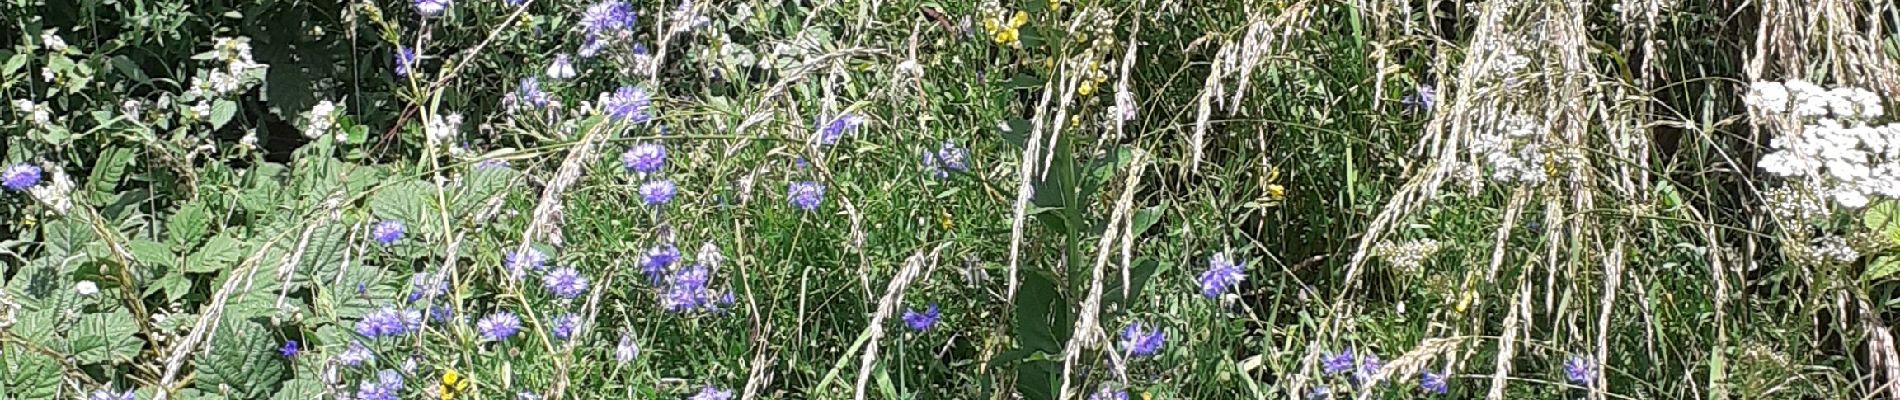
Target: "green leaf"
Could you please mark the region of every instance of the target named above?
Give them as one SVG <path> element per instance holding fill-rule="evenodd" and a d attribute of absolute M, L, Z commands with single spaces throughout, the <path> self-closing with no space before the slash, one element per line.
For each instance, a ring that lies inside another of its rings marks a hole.
<path fill-rule="evenodd" d="M 213 129 L 217 129 L 221 128 L 233 118 L 237 110 L 237 104 L 229 100 L 218 100 L 213 105 L 209 121 L 212 125 Z"/>
<path fill-rule="evenodd" d="M 166 221 L 167 233 L 171 243 L 182 248 L 189 248 L 194 246 L 203 238 L 209 227 L 209 213 L 204 201 L 194 200 L 184 204 Z"/>
<path fill-rule="evenodd" d="M 198 364 L 198 377 L 193 386 L 206 392 L 222 392 L 236 398 L 254 399 L 269 396 L 277 392 L 284 370 L 282 362 L 275 357 L 275 335 L 270 334 L 262 324 L 237 317 L 227 317 L 219 326 L 215 337 L 208 346 L 209 354 L 201 358 Z"/>
<path fill-rule="evenodd" d="M 452 202 L 452 206 L 450 210 L 452 216 L 466 216 L 478 211 L 480 207 L 496 195 L 504 194 L 506 190 L 512 187 L 519 173 L 512 169 L 506 168 L 484 168 L 474 170 L 465 175 L 458 187 Z"/>
<path fill-rule="evenodd" d="M 272 396 L 272 400 L 296 400 L 315 399 L 324 397 L 324 388 L 321 382 L 311 379 L 300 378 L 286 381 L 281 389 Z"/>
<path fill-rule="evenodd" d="M 1869 262 L 1863 281 L 1870 282 L 1878 280 L 1892 275 L 1897 272 L 1900 272 L 1900 259 L 1893 256 L 1880 256 Z"/>
<path fill-rule="evenodd" d="M 0 393 L 15 399 L 52 399 L 58 396 L 61 377 L 61 369 L 56 360 L 40 353 L 31 351 L 21 346 L 2 346 L 0 350 L 0 364 L 4 364 L 6 373 L 0 375 Z"/>
<path fill-rule="evenodd" d="M 1160 220 L 1166 211 L 1166 204 L 1158 204 L 1153 206 L 1136 210 L 1132 218 L 1130 235 L 1139 235 L 1144 233 Z"/>
<path fill-rule="evenodd" d="M 123 55 L 119 55 L 113 57 L 110 61 L 111 65 L 126 77 L 134 81 L 141 82 L 149 81 L 149 78 L 136 63 L 128 57 Z"/>
<path fill-rule="evenodd" d="M 107 313 L 94 313 L 81 316 L 77 324 L 71 328 L 72 351 L 79 361 L 86 364 L 106 362 L 123 362 L 132 360 L 139 352 L 143 346 L 143 341 L 138 338 L 136 322 L 132 316 L 124 310 Z"/>
<path fill-rule="evenodd" d="M 171 246 L 165 243 L 154 242 L 148 240 L 138 239 L 130 242 L 127 247 L 139 263 L 150 265 L 154 265 L 170 267 L 176 265 L 177 260 Z"/>
<path fill-rule="evenodd" d="M 1864 209 L 1862 217 L 1864 226 L 1871 231 L 1884 233 L 1888 236 L 1900 235 L 1900 201 L 1886 200 L 1872 205 Z"/>
<path fill-rule="evenodd" d="M 213 237 L 195 253 L 188 257 L 184 268 L 186 272 L 199 273 L 206 273 L 219 271 L 242 259 L 245 255 L 245 243 L 231 237 L 230 230 Z"/>
<path fill-rule="evenodd" d="M 134 151 L 123 147 L 110 147 L 100 154 L 98 159 L 93 168 L 87 183 L 88 190 L 95 195 L 108 195 L 116 192 L 127 168 L 133 160 Z"/>
<path fill-rule="evenodd" d="M 385 186 L 370 196 L 369 204 L 372 214 L 377 218 L 401 221 L 411 233 L 411 237 L 419 236 L 420 233 L 431 232 L 428 223 L 437 209 L 433 206 L 435 187 L 419 180 L 407 180 Z"/>
<path fill-rule="evenodd" d="M 163 276 L 149 283 L 142 295 L 149 295 L 161 291 L 165 292 L 168 301 L 175 302 L 182 298 L 189 293 L 192 286 L 192 280 L 186 277 L 183 271 L 174 269 L 168 272 Z"/>

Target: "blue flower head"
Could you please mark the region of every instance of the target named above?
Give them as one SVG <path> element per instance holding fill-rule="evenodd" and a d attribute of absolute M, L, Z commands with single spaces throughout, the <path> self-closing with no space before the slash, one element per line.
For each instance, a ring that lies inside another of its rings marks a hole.
<path fill-rule="evenodd" d="M 847 113 L 832 118 L 821 123 L 815 138 L 819 145 L 831 145 L 835 144 L 846 135 L 855 132 L 862 123 L 862 117 Z"/>
<path fill-rule="evenodd" d="M 42 180 L 42 168 L 38 166 L 28 163 L 21 163 L 8 166 L 0 175 L 0 186 L 4 186 L 6 189 L 18 191 L 27 189 L 37 185 Z"/>
<path fill-rule="evenodd" d="M 921 332 L 929 329 L 938 321 L 940 314 L 939 307 L 934 303 L 929 305 L 921 312 L 914 310 L 906 310 L 903 316 L 904 323 L 913 330 Z"/>
<path fill-rule="evenodd" d="M 1330 398 L 1331 392 L 1330 388 L 1322 385 L 1314 388 L 1307 396 L 1307 399 L 1312 400 L 1325 400 Z"/>
<path fill-rule="evenodd" d="M 418 57 L 418 55 L 415 50 L 407 47 L 398 47 L 395 59 L 395 66 L 394 71 L 397 76 L 407 77 L 412 71 Z"/>
<path fill-rule="evenodd" d="M 525 77 L 519 80 L 516 97 L 519 101 L 534 108 L 545 108 L 551 103 L 551 97 L 541 89 L 540 85 L 537 79 L 533 77 Z"/>
<path fill-rule="evenodd" d="M 1422 391 L 1434 394 L 1446 394 L 1448 391 L 1447 375 L 1443 373 L 1437 373 L 1430 371 L 1423 371 L 1420 375 L 1420 387 Z"/>
<path fill-rule="evenodd" d="M 1356 363 L 1353 351 L 1350 347 L 1339 353 L 1325 355 L 1322 360 L 1322 371 L 1327 375 L 1333 375 L 1355 370 Z"/>
<path fill-rule="evenodd" d="M 1128 392 L 1121 390 L 1115 390 L 1106 384 L 1102 384 L 1096 392 L 1089 395 L 1088 400 L 1128 400 Z"/>
<path fill-rule="evenodd" d="M 556 317 L 552 322 L 552 327 L 551 332 L 554 337 L 561 340 L 569 340 L 581 330 L 581 320 L 579 315 L 570 313 Z"/>
<path fill-rule="evenodd" d="M 801 181 L 790 183 L 788 187 L 788 195 L 791 205 L 802 210 L 809 211 L 814 211 L 818 209 L 824 199 L 825 187 L 821 183 L 813 181 Z"/>
<path fill-rule="evenodd" d="M 1586 357 L 1573 355 L 1564 365 L 1566 377 L 1573 383 L 1590 387 L 1597 377 L 1597 366 L 1594 361 Z"/>
<path fill-rule="evenodd" d="M 732 392 L 718 389 L 712 386 L 708 385 L 694 396 L 689 399 L 692 400 L 730 400 L 732 396 Z"/>
<path fill-rule="evenodd" d="M 547 258 L 542 252 L 531 247 L 527 247 L 523 252 L 510 251 L 504 254 L 504 266 L 512 279 L 522 279 L 528 270 L 537 271 L 544 269 Z"/>
<path fill-rule="evenodd" d="M 680 250 L 674 245 L 669 243 L 652 247 L 642 258 L 641 263 L 643 273 L 647 276 L 649 283 L 657 285 L 663 283 L 666 277 L 666 273 L 681 256 Z"/>
<path fill-rule="evenodd" d="M 639 349 L 637 344 L 631 336 L 623 333 L 617 344 L 614 352 L 616 361 L 623 364 L 633 361 L 637 357 Z"/>
<path fill-rule="evenodd" d="M 371 233 L 372 239 L 382 245 L 390 245 L 404 237 L 405 231 L 404 225 L 401 221 L 393 220 L 384 220 L 372 226 Z"/>
<path fill-rule="evenodd" d="M 419 272 L 411 276 L 411 281 L 412 289 L 408 298 L 408 302 L 415 302 L 427 298 L 435 298 L 443 295 L 448 292 L 450 282 L 444 278 L 438 278 L 426 272 Z"/>
<path fill-rule="evenodd" d="M 1421 84 L 1416 87 L 1415 92 L 1405 96 L 1402 100 L 1403 105 L 1410 111 L 1419 112 L 1429 112 L 1434 108 L 1436 100 L 1436 95 L 1435 90 L 1432 86 Z"/>
<path fill-rule="evenodd" d="M 419 311 L 398 309 L 390 306 L 385 306 L 367 314 L 355 324 L 355 330 L 359 335 L 369 338 L 400 336 L 420 327 L 421 323 L 421 316 Z"/>
<path fill-rule="evenodd" d="M 628 86 L 619 87 L 614 93 L 604 95 L 602 103 L 605 111 L 612 120 L 634 122 L 646 122 L 650 117 L 647 111 L 651 99 L 647 92 L 639 88 Z"/>
<path fill-rule="evenodd" d="M 400 400 L 399 394 L 403 386 L 403 379 L 401 373 L 394 370 L 385 369 L 378 372 L 374 379 L 366 379 L 360 382 L 356 396 L 356 400 Z"/>
<path fill-rule="evenodd" d="M 645 173 L 655 173 L 664 165 L 667 152 L 662 145 L 655 143 L 642 143 L 631 147 L 622 154 L 622 161 L 625 168 L 632 172 Z"/>
<path fill-rule="evenodd" d="M 652 205 L 663 205 L 669 202 L 677 193 L 677 188 L 671 180 L 662 179 L 648 182 L 639 186 L 639 191 L 645 204 Z"/>
<path fill-rule="evenodd" d="M 518 332 L 520 328 L 520 320 L 515 314 L 505 311 L 499 311 L 480 319 L 477 323 L 477 329 L 483 339 L 489 341 L 506 341 Z"/>
<path fill-rule="evenodd" d="M 545 72 L 548 78 L 556 80 L 565 80 L 574 78 L 578 73 L 571 63 L 569 54 L 562 54 L 557 54 Z"/>
<path fill-rule="evenodd" d="M 705 264 L 696 264 L 690 267 L 682 269 L 674 274 L 669 280 L 668 285 L 661 297 L 662 306 L 669 311 L 676 312 L 681 312 L 711 307 L 715 300 L 715 293 L 709 286 L 712 271 Z"/>
<path fill-rule="evenodd" d="M 937 168 L 936 174 L 940 177 L 948 176 L 948 172 L 954 171 L 959 172 L 966 171 L 968 167 L 967 162 L 967 149 L 958 146 L 950 141 L 946 140 L 931 158 L 927 153 L 927 159 L 934 159 L 933 163 Z"/>
<path fill-rule="evenodd" d="M 589 280 L 572 267 L 562 267 L 551 271 L 543 276 L 543 287 L 558 298 L 569 299 L 576 298 L 587 291 Z"/>
<path fill-rule="evenodd" d="M 1225 253 L 1217 253 L 1210 258 L 1208 270 L 1199 277 L 1198 282 L 1204 296 L 1210 298 L 1217 298 L 1237 287 L 1245 278 L 1242 265 L 1230 261 Z"/>
<path fill-rule="evenodd" d="M 1353 379 L 1356 383 L 1363 384 L 1370 384 L 1374 378 L 1384 366 L 1384 363 L 1380 356 L 1370 351 L 1367 351 L 1360 355 L 1360 365 L 1354 374 Z"/>
<path fill-rule="evenodd" d="M 583 14 L 580 24 L 590 36 L 605 33 L 615 33 L 624 32 L 632 29 L 635 22 L 636 16 L 632 5 L 624 1 L 610 0 L 597 3 L 587 8 Z"/>
<path fill-rule="evenodd" d="M 294 340 L 288 340 L 280 347 L 279 351 L 280 355 L 287 358 L 296 357 L 300 352 L 300 345 L 298 341 Z"/>
<path fill-rule="evenodd" d="M 419 14 L 425 17 L 435 17 L 441 14 L 452 4 L 452 0 L 415 0 L 414 3 L 416 9 Z"/>
<path fill-rule="evenodd" d="M 337 361 L 347 366 L 357 366 L 375 359 L 374 352 L 360 342 L 353 341 L 346 349 L 337 356 Z"/>
<path fill-rule="evenodd" d="M 1146 326 L 1141 322 L 1132 322 L 1122 331 L 1121 344 L 1124 350 L 1133 357 L 1145 357 L 1155 355 L 1165 343 L 1165 332 L 1157 327 Z"/>

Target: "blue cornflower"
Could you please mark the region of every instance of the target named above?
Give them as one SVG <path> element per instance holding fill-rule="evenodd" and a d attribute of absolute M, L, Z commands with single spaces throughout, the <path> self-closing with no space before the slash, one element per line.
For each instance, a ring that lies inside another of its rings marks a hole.
<path fill-rule="evenodd" d="M 1164 344 L 1166 336 L 1164 331 L 1157 327 L 1149 327 L 1138 321 L 1129 324 L 1122 333 L 1121 344 L 1124 350 L 1132 356 L 1139 357 L 1151 356 L 1157 353 Z"/>
<path fill-rule="evenodd" d="M 930 329 L 938 321 L 940 314 L 939 308 L 935 303 L 930 304 L 921 312 L 914 310 L 906 310 L 902 318 L 907 326 L 913 330 L 921 332 Z"/>
<path fill-rule="evenodd" d="M 823 200 L 825 188 L 821 183 L 813 181 L 801 181 L 790 183 L 788 187 L 788 197 L 791 205 L 803 210 L 810 211 L 814 211 L 818 209 Z"/>
<path fill-rule="evenodd" d="M 548 78 L 555 80 L 565 80 L 574 78 L 577 74 L 576 70 L 571 63 L 569 55 L 564 54 L 557 54 L 545 72 Z"/>
<path fill-rule="evenodd" d="M 0 185 L 10 190 L 25 190 L 38 184 L 42 178 L 42 168 L 38 166 L 28 163 L 19 163 L 8 167 L 2 172 L 0 172 Z"/>
<path fill-rule="evenodd" d="M 1238 286 L 1245 278 L 1242 265 L 1229 260 L 1225 253 L 1217 253 L 1210 258 L 1209 269 L 1200 276 L 1198 282 L 1202 290 L 1203 295 L 1209 298 L 1217 298 Z"/>
<path fill-rule="evenodd" d="M 646 110 L 651 100 L 647 92 L 639 88 L 624 85 L 611 94 L 604 94 L 601 103 L 605 112 L 614 120 L 637 122 L 645 122 L 650 118 Z"/>
<path fill-rule="evenodd" d="M 551 97 L 545 92 L 541 88 L 537 79 L 533 77 L 524 77 L 519 80 L 516 96 L 519 101 L 535 108 L 544 108 L 550 103 Z"/>
<path fill-rule="evenodd" d="M 448 305 L 437 305 L 429 309 L 429 317 L 431 322 L 438 323 L 446 322 L 453 317 L 453 311 Z"/>
<path fill-rule="evenodd" d="M 1096 392 L 1092 393 L 1087 400 L 1128 400 L 1128 393 L 1125 391 L 1112 389 L 1109 385 L 1103 383 Z"/>
<path fill-rule="evenodd" d="M 641 143 L 627 149 L 622 155 L 622 161 L 625 168 L 632 172 L 651 173 L 657 172 L 664 164 L 667 153 L 663 145 L 655 143 Z"/>
<path fill-rule="evenodd" d="M 360 342 L 352 341 L 345 351 L 341 352 L 336 359 L 341 363 L 347 366 L 357 366 L 375 359 L 374 352 Z"/>
<path fill-rule="evenodd" d="M 713 291 L 708 288 L 711 276 L 711 270 L 702 264 L 697 264 L 691 267 L 680 270 L 671 277 L 668 287 L 662 295 L 662 306 L 669 311 L 676 312 L 686 311 L 710 306 L 713 301 Z"/>
<path fill-rule="evenodd" d="M 1307 399 L 1312 400 L 1324 400 L 1330 398 L 1331 392 L 1330 388 L 1326 386 L 1317 386 L 1307 395 Z"/>
<path fill-rule="evenodd" d="M 1428 85 L 1421 84 L 1416 87 L 1415 92 L 1405 96 L 1401 101 L 1409 111 L 1428 112 L 1434 108 L 1436 99 L 1436 93 L 1434 88 Z"/>
<path fill-rule="evenodd" d="M 294 340 L 288 340 L 280 347 L 279 352 L 281 356 L 286 358 L 295 357 L 300 353 L 300 345 L 298 341 Z"/>
<path fill-rule="evenodd" d="M 1372 380 L 1384 366 L 1383 360 L 1375 353 L 1368 351 L 1360 355 L 1360 364 L 1354 374 L 1353 379 L 1356 383 L 1363 384 L 1369 384 L 1373 382 Z"/>
<path fill-rule="evenodd" d="M 600 51 L 604 50 L 606 46 L 606 41 L 590 35 L 584 39 L 580 48 L 578 49 L 577 54 L 584 59 L 589 59 L 598 55 Z"/>
<path fill-rule="evenodd" d="M 356 323 L 355 329 L 358 334 L 368 338 L 373 338 L 403 335 L 420 326 L 421 322 L 420 312 L 412 310 L 403 310 L 388 306 L 384 306 L 380 309 L 370 312 Z"/>
<path fill-rule="evenodd" d="M 847 113 L 832 118 L 821 123 L 815 138 L 819 145 L 832 145 L 837 143 L 844 135 L 852 133 L 862 124 L 862 117 Z"/>
<path fill-rule="evenodd" d="M 730 400 L 732 396 L 732 392 L 718 389 L 712 386 L 708 385 L 697 394 L 689 399 L 692 400 Z"/>
<path fill-rule="evenodd" d="M 669 243 L 662 245 L 658 245 L 650 249 L 641 259 L 642 271 L 648 278 L 649 283 L 657 285 L 664 282 L 667 270 L 680 258 L 681 254 L 675 245 Z"/>
<path fill-rule="evenodd" d="M 583 14 L 580 24 L 590 36 L 598 33 L 616 31 L 626 31 L 632 29 L 635 22 L 636 15 L 631 4 L 623 1 L 611 0 L 597 3 L 587 8 Z"/>
<path fill-rule="evenodd" d="M 425 17 L 431 17 L 438 16 L 450 6 L 452 2 L 451 0 L 415 0 L 414 5 L 419 14 Z"/>
<path fill-rule="evenodd" d="M 401 221 L 393 220 L 384 220 L 372 226 L 371 235 L 372 239 L 383 245 L 389 245 L 403 238 L 405 233 L 405 226 Z"/>
<path fill-rule="evenodd" d="M 1435 373 L 1431 371 L 1423 371 L 1420 375 L 1420 389 L 1426 392 L 1436 394 L 1444 394 L 1448 392 L 1448 385 L 1446 373 Z"/>
<path fill-rule="evenodd" d="M 441 296 L 447 293 L 449 288 L 449 281 L 445 278 L 437 278 L 426 272 L 419 272 L 413 275 L 411 279 L 412 289 L 408 297 L 408 301 L 412 303 L 425 298 L 433 298 Z"/>
<path fill-rule="evenodd" d="M 520 252 L 510 251 L 504 254 L 504 267 L 512 279 L 518 280 L 525 277 L 526 271 L 539 271 L 543 269 L 548 258 L 541 252 L 529 246 L 526 250 Z"/>
<path fill-rule="evenodd" d="M 412 71 L 418 56 L 414 49 L 403 47 L 398 47 L 395 59 L 395 66 L 394 71 L 397 76 L 407 77 Z"/>
<path fill-rule="evenodd" d="M 551 333 L 556 339 L 566 340 L 570 339 L 581 330 L 581 323 L 580 316 L 570 313 L 553 318 Z"/>
<path fill-rule="evenodd" d="M 1324 356 L 1322 360 L 1322 371 L 1327 375 L 1332 375 L 1352 371 L 1356 366 L 1354 354 L 1352 348 L 1348 348 L 1341 352 Z"/>
<path fill-rule="evenodd" d="M 614 352 L 616 361 L 623 364 L 633 361 L 637 357 L 639 350 L 638 345 L 630 335 L 623 333 L 620 338 L 617 344 Z"/>
<path fill-rule="evenodd" d="M 400 372 L 386 369 L 378 372 L 376 379 L 366 379 L 360 382 L 355 400 L 399 400 L 403 381 Z"/>
<path fill-rule="evenodd" d="M 1577 356 L 1572 356 L 1564 365 L 1565 373 L 1568 379 L 1573 383 L 1585 386 L 1591 386 L 1595 380 L 1597 375 L 1597 366 L 1595 362 L 1587 357 Z"/>
<path fill-rule="evenodd" d="M 129 389 L 115 394 L 109 387 L 100 387 L 93 392 L 84 400 L 136 400 L 134 391 Z"/>
<path fill-rule="evenodd" d="M 967 149 L 958 146 L 947 139 L 936 152 L 933 156 L 927 153 L 926 157 L 936 168 L 935 174 L 940 177 L 947 176 L 949 171 L 966 171 L 968 167 L 967 162 Z"/>
<path fill-rule="evenodd" d="M 574 298 L 586 292 L 589 282 L 587 278 L 572 267 L 562 267 L 551 271 L 543 276 L 543 287 L 557 297 L 568 299 Z"/>
<path fill-rule="evenodd" d="M 677 188 L 671 180 L 662 179 L 648 182 L 642 185 L 638 189 L 645 203 L 649 205 L 663 205 L 669 202 L 677 194 Z"/>
<path fill-rule="evenodd" d="M 520 330 L 520 320 L 515 314 L 505 311 L 499 311 L 480 319 L 477 323 L 477 330 L 485 341 L 506 341 Z"/>

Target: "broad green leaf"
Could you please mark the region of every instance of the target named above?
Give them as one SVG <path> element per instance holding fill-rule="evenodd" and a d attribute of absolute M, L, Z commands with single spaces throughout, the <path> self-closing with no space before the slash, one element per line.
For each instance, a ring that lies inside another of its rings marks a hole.
<path fill-rule="evenodd" d="M 262 324 L 241 317 L 227 316 L 218 329 L 215 337 L 207 347 L 209 354 L 200 357 L 197 364 L 199 374 L 193 386 L 206 392 L 223 392 L 237 398 L 253 399 L 267 397 L 277 392 L 280 385 L 284 368 L 282 361 L 275 357 L 275 335 L 269 333 Z"/>
<path fill-rule="evenodd" d="M 170 243 L 181 248 L 188 249 L 197 245 L 208 230 L 210 216 L 204 201 L 193 200 L 184 204 L 165 222 Z"/>
<path fill-rule="evenodd" d="M 324 397 L 324 388 L 321 382 L 311 379 L 300 378 L 286 381 L 281 389 L 276 392 L 272 397 L 273 400 L 295 400 L 316 399 Z"/>
<path fill-rule="evenodd" d="M 370 196 L 369 204 L 371 211 L 376 218 L 401 221 L 410 232 L 409 237 L 416 237 L 425 232 L 431 232 L 428 222 L 441 217 L 435 214 L 437 209 L 434 205 L 435 189 L 433 185 L 417 180 L 406 180 L 382 187 Z"/>
<path fill-rule="evenodd" d="M 158 279 L 150 282 L 147 286 L 143 295 L 149 295 L 161 291 L 165 293 L 168 301 L 175 302 L 182 298 L 189 293 L 192 286 L 192 280 L 187 277 L 183 271 L 173 269 Z"/>
<path fill-rule="evenodd" d="M 199 273 L 217 272 L 225 269 L 246 256 L 245 243 L 233 238 L 230 230 L 214 236 L 193 254 L 186 259 L 186 263 L 183 267 L 186 272 Z"/>
<path fill-rule="evenodd" d="M 86 364 L 105 362 L 123 362 L 132 360 L 137 355 L 143 346 L 143 341 L 138 338 L 136 322 L 132 316 L 124 310 L 107 313 L 95 313 L 82 315 L 70 333 L 72 352 L 79 361 Z"/>
<path fill-rule="evenodd" d="M 1862 218 L 1864 226 L 1874 232 L 1881 232 L 1888 236 L 1900 235 L 1900 201 L 1890 200 L 1884 200 L 1864 209 Z"/>
<path fill-rule="evenodd" d="M 452 202 L 451 216 L 464 217 L 475 212 L 491 198 L 514 186 L 515 181 L 519 174 L 511 168 L 479 168 L 471 171 L 465 175 L 458 186 Z"/>
<path fill-rule="evenodd" d="M 4 394 L 14 399 L 52 399 L 57 397 L 61 380 L 61 369 L 56 361 L 43 354 L 29 350 L 21 346 L 5 346 L 0 348 L 0 363 L 4 364 L 5 373 L 0 375 L 0 394 Z"/>
<path fill-rule="evenodd" d="M 209 121 L 212 125 L 213 129 L 217 129 L 221 128 L 232 119 L 237 111 L 237 104 L 229 100 L 218 100 L 213 105 Z"/>
<path fill-rule="evenodd" d="M 1892 275 L 1897 272 L 1900 272 L 1900 259 L 1893 256 L 1880 256 L 1869 262 L 1863 280 L 1869 282 L 1875 281 Z"/>
<path fill-rule="evenodd" d="M 135 152 L 131 149 L 120 147 L 109 147 L 102 152 L 94 165 L 87 183 L 88 190 L 96 196 L 116 193 L 127 168 L 131 165 Z"/>
<path fill-rule="evenodd" d="M 154 242 L 148 240 L 139 239 L 129 242 L 127 247 L 139 263 L 146 265 L 153 265 L 171 267 L 176 265 L 177 260 L 171 246 L 165 243 Z"/>

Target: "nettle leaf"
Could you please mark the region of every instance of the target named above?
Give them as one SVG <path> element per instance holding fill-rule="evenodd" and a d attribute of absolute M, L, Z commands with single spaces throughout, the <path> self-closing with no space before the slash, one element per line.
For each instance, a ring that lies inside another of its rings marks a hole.
<path fill-rule="evenodd" d="M 57 361 L 43 354 L 31 351 L 20 346 L 0 347 L 0 364 L 4 364 L 6 374 L 0 374 L 0 392 L 18 399 L 51 399 L 57 397 L 61 378 L 61 371 Z"/>
<path fill-rule="evenodd" d="M 122 362 L 129 361 L 139 353 L 144 343 L 136 335 L 137 331 L 136 322 L 132 316 L 124 310 L 107 313 L 94 313 L 81 316 L 70 333 L 72 351 L 80 362 L 88 364 L 107 362 Z"/>
<path fill-rule="evenodd" d="M 385 186 L 370 196 L 369 204 L 372 214 L 377 218 L 401 221 L 410 232 L 409 237 L 421 236 L 422 233 L 431 232 L 429 221 L 434 219 L 430 217 L 436 214 L 434 186 L 419 180 L 407 180 Z"/>
<path fill-rule="evenodd" d="M 517 171 L 507 168 L 480 168 L 472 171 L 465 175 L 458 187 L 450 211 L 452 216 L 465 216 L 475 212 L 490 199 L 512 187 L 515 180 L 519 175 Z"/>
<path fill-rule="evenodd" d="M 1888 277 L 1900 271 L 1900 259 L 1895 256 L 1880 256 L 1869 262 L 1863 280 L 1869 282 Z"/>
<path fill-rule="evenodd" d="M 94 165 L 87 183 L 88 188 L 94 195 L 110 195 L 116 192 L 127 168 L 133 160 L 134 151 L 120 147 L 111 147 L 102 152 Z"/>
<path fill-rule="evenodd" d="M 26 310 L 39 310 L 43 309 L 62 310 L 74 308 L 77 303 L 76 295 L 72 289 L 72 276 L 80 257 L 71 257 L 72 262 L 67 262 L 68 258 L 58 258 L 49 256 L 30 261 L 7 282 L 6 289 L 16 302 L 20 303 Z"/>
<path fill-rule="evenodd" d="M 218 100 L 213 105 L 209 121 L 212 125 L 213 129 L 217 129 L 221 128 L 231 120 L 235 115 L 237 110 L 237 104 L 229 100 Z"/>
<path fill-rule="evenodd" d="M 246 243 L 233 238 L 229 230 L 213 237 L 194 253 L 187 258 L 184 267 L 185 272 L 200 273 L 208 273 L 223 270 L 245 257 Z"/>
<path fill-rule="evenodd" d="M 166 221 L 167 234 L 171 243 L 182 248 L 189 248 L 196 245 L 208 231 L 209 225 L 209 213 L 204 202 L 194 200 L 185 204 Z"/>
<path fill-rule="evenodd" d="M 11 329 L 11 333 L 31 343 L 56 352 L 66 353 L 69 342 L 60 337 L 59 333 L 64 327 L 61 318 L 65 311 L 57 309 L 41 309 L 22 313 Z"/>
<path fill-rule="evenodd" d="M 1886 200 L 1866 208 L 1863 213 L 1863 223 L 1865 227 L 1874 232 L 1882 232 L 1891 237 L 1900 237 L 1900 201 Z"/>
<path fill-rule="evenodd" d="M 227 317 L 220 325 L 215 337 L 208 346 L 209 354 L 200 358 L 198 365 L 198 377 L 193 386 L 206 392 L 224 392 L 236 398 L 264 398 L 278 391 L 284 370 L 282 363 L 275 355 L 274 335 L 270 334 L 262 324 L 248 320 Z"/>
<path fill-rule="evenodd" d="M 140 239 L 136 239 L 128 243 L 127 247 L 137 261 L 144 264 L 171 267 L 177 264 L 176 256 L 169 244 Z"/>
<path fill-rule="evenodd" d="M 358 319 L 383 305 L 395 304 L 400 291 L 396 285 L 384 282 L 392 280 L 383 277 L 378 269 L 370 266 L 357 265 L 348 269 L 339 282 L 317 286 L 326 289 L 321 291 L 321 296 L 327 299 L 325 303 L 334 305 L 338 318 L 345 320 Z"/>
<path fill-rule="evenodd" d="M 64 218 L 54 221 L 50 221 L 44 225 L 43 232 L 44 255 L 49 258 L 60 259 L 73 255 L 83 254 L 85 245 L 95 242 L 97 237 L 90 227 L 74 218 Z M 85 260 L 74 260 L 74 262 L 81 262 Z"/>

